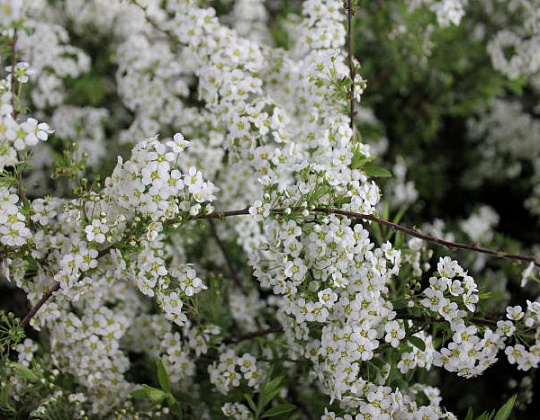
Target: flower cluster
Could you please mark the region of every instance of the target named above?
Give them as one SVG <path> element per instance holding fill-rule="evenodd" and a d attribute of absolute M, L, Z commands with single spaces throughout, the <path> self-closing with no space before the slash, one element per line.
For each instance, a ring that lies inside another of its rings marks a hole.
<path fill-rule="evenodd" d="M 14 107 L 14 93 L 12 90 L 11 78 L 12 76 L 11 72 L 6 79 L 0 80 L 0 169 L 16 165 L 21 162 L 22 158 L 21 153 L 32 147 L 37 145 L 40 141 L 46 141 L 53 132 L 47 124 L 43 122 L 39 122 L 34 118 L 29 118 L 20 124 L 14 117 L 16 111 Z"/>
<path fill-rule="evenodd" d="M 164 144 L 154 139 L 139 143 L 133 150 L 131 159 L 125 163 L 120 159 L 117 166 L 106 183 L 105 193 L 108 198 L 129 214 L 149 218 L 156 222 L 160 220 L 172 220 L 181 213 L 188 212 L 192 217 L 202 213 L 211 213 L 213 209 L 212 205 L 205 203 L 214 200 L 215 188 L 213 184 L 203 180 L 201 172 L 193 167 L 183 171 L 178 167 L 177 158 L 187 145 L 183 138 L 180 134 L 176 134 L 174 138 Z M 155 240 L 158 230 L 155 229 L 149 233 L 149 240 Z"/>
<path fill-rule="evenodd" d="M 437 21 L 440 26 L 445 27 L 452 25 L 459 25 L 465 13 L 465 6 L 468 0 L 412 0 L 409 5 L 409 8 L 413 10 L 420 6 L 426 6 L 436 14 Z"/>
<path fill-rule="evenodd" d="M 248 353 L 239 356 L 232 350 L 228 350 L 220 354 L 219 359 L 207 368 L 210 376 L 210 381 L 215 385 L 217 390 L 223 394 L 227 394 L 231 388 L 239 387 L 242 381 L 246 383 L 249 387 L 256 389 L 264 376 L 264 372 L 262 367 L 258 365 L 257 361 L 253 356 Z"/>
<path fill-rule="evenodd" d="M 9 191 L 9 189 L 2 187 L 0 191 L 0 242 L 5 245 L 12 247 L 19 247 L 25 244 L 32 238 L 32 234 L 27 226 L 27 220 L 20 208 L 17 204 L 19 200 L 19 196 Z"/>
<path fill-rule="evenodd" d="M 1 328 L 0 348 L 16 358 L 2 372 L 1 398 L 21 417 L 102 418 L 264 418 L 293 409 L 288 403 L 315 408 L 322 419 L 455 419 L 444 407 L 435 367 L 466 378 L 480 375 L 503 355 L 520 370 L 528 371 L 540 365 L 540 302 L 531 297 L 524 306 L 504 304 L 490 311 L 496 318 L 485 319 L 487 292 L 495 290 L 482 279 L 487 259 L 463 257 L 461 264 L 428 248 L 426 234 L 453 241 L 456 234 L 478 243 L 500 239 L 494 230 L 502 217 L 487 204 L 458 222 L 454 232 L 439 218 L 420 229 L 397 226 L 407 207 L 429 204 L 418 201 L 427 186 L 409 178 L 418 171 L 409 155 L 394 159 L 394 178 L 383 185 L 373 178 L 390 174 L 374 164 L 377 154 L 393 148 L 372 107 L 358 107 L 367 86 L 362 65 L 346 52 L 352 21 L 362 19 L 362 7 L 335 0 L 291 2 L 291 13 L 277 18 L 274 2 L 240 0 L 206 8 L 198 0 L 67 0 L 63 2 L 0 0 L 0 38 L 7 49 L 5 77 L 0 81 L 0 250 L 3 286 L 22 289 L 32 310 L 5 338 Z M 540 132 L 536 116 L 523 104 L 496 98 L 466 126 L 485 164 L 477 165 L 463 182 L 471 186 L 499 178 L 514 178 L 528 171 L 540 178 Z M 495 66 L 512 78 L 537 72 L 537 55 L 526 36 L 537 41 L 537 22 L 530 18 L 525 32 L 498 32 L 487 47 Z M 414 0 L 399 15 L 432 19 L 451 37 L 470 3 L 464 0 Z M 538 281 L 535 260 L 522 258 L 532 263 L 523 273 L 523 285 Z M 509 6 L 515 14 L 533 10 L 536 0 L 524 1 Z M 449 83 L 450 77 L 438 69 L 428 83 Z M 406 38 L 405 22 L 390 35 L 400 42 Z M 528 202 L 532 212 L 538 212 L 538 186 Z M 517 56 L 508 61 L 502 50 L 514 45 Z M 421 36 L 428 41 L 436 26 L 431 24 Z M 23 339 L 27 326 L 38 333 Z M 362 29 L 361 37 L 373 38 L 375 33 Z M 428 376 L 414 374 L 417 370 L 431 371 Z M 432 51 L 430 40 L 421 51 Z M 421 93 L 410 100 L 422 103 Z M 510 144 L 509 135 L 521 140 Z"/>

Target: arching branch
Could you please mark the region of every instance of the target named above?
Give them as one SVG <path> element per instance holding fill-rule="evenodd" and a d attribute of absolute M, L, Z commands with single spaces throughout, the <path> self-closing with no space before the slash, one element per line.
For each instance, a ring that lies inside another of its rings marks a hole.
<path fill-rule="evenodd" d="M 466 244 L 444 240 L 439 238 L 421 233 L 415 229 L 406 227 L 371 215 L 330 208 L 320 208 L 312 209 L 312 212 L 327 215 L 333 214 L 376 223 L 417 238 L 449 248 L 450 250 L 459 249 L 467 250 L 488 255 L 499 258 L 503 258 L 518 261 L 533 263 L 535 266 L 540 267 L 540 259 L 536 256 L 529 256 L 517 254 L 512 254 L 504 251 L 481 247 L 470 244 Z M 249 215 L 249 209 L 245 209 L 219 212 L 214 212 L 209 214 L 196 216 L 189 220 L 218 220 L 230 217 Z M 24 319 L 25 323 L 24 327 L 28 325 L 30 321 L 47 300 L 51 297 L 53 293 L 59 289 L 59 285 L 55 284 L 30 311 Z M 99 252 L 98 259 L 108 254 L 115 247 L 112 245 Z M 274 214 L 283 214 L 285 209 L 276 209 L 271 212 Z"/>

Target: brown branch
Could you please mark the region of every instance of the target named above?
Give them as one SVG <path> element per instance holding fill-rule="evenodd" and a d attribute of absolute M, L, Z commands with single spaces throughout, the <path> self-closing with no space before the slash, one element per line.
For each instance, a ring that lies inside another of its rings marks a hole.
<path fill-rule="evenodd" d="M 31 309 L 21 322 L 20 325 L 23 328 L 27 327 L 32 319 L 41 308 L 53 294 L 55 292 L 60 289 L 60 283 L 56 283 L 49 291 L 45 293 L 42 297 Z"/>
<path fill-rule="evenodd" d="M 26 198 L 26 188 L 24 184 L 22 169 L 17 175 L 17 186 L 18 184 L 19 197 L 21 204 L 24 204 L 24 202 Z"/>
<path fill-rule="evenodd" d="M 98 252 L 97 258 L 95 259 L 99 259 L 109 254 L 115 247 L 114 245 L 111 245 L 106 248 Z"/>
<path fill-rule="evenodd" d="M 235 284 L 239 289 L 243 289 L 242 284 L 237 272 L 224 244 L 219 236 L 213 219 L 208 219 L 209 226 L 212 234 L 217 243 L 226 262 L 227 268 L 228 266 L 229 275 Z"/>
<path fill-rule="evenodd" d="M 32 307 L 28 313 L 23 319 L 20 324 L 21 327 L 24 328 L 28 326 L 30 322 L 45 303 L 51 298 L 54 293 L 60 289 L 60 283 L 56 283 L 50 290 L 46 292 L 38 302 Z M 97 260 L 99 259 L 108 254 L 109 254 L 114 247 L 113 245 L 112 245 L 98 252 Z"/>
<path fill-rule="evenodd" d="M 400 231 L 410 236 L 416 237 L 420 239 L 446 247 L 450 250 L 462 249 L 493 256 L 494 257 L 533 263 L 540 268 L 540 259 L 536 256 L 529 256 L 517 254 L 512 254 L 504 251 L 481 247 L 473 244 L 466 244 L 449 241 L 422 233 L 413 228 L 409 228 L 368 214 L 364 214 L 337 209 L 319 207 L 311 210 L 316 213 L 342 215 L 354 219 L 359 219 L 376 223 L 380 225 L 386 226 L 396 231 Z M 196 216 L 194 220 L 203 219 L 221 219 L 234 216 L 249 215 L 249 209 L 236 210 L 221 212 L 216 212 L 205 215 Z M 275 214 L 280 214 L 284 213 L 284 209 L 275 209 L 271 212 Z"/>
<path fill-rule="evenodd" d="M 316 418 L 309 404 L 306 403 L 301 397 L 299 390 L 294 386 L 289 389 L 292 401 L 295 405 L 299 407 L 304 414 L 306 419 L 311 420 L 315 420 Z"/>
<path fill-rule="evenodd" d="M 244 334 L 225 337 L 221 342 L 224 344 L 234 344 L 242 341 L 247 340 L 258 337 L 261 337 L 270 334 L 283 332 L 283 328 L 272 328 L 264 330 L 260 330 Z"/>
<path fill-rule="evenodd" d="M 345 216 L 354 219 L 369 221 L 386 226 L 392 229 L 420 239 L 447 247 L 451 250 L 460 249 L 468 250 L 500 258 L 526 262 L 532 262 L 535 266 L 540 267 L 540 259 L 535 256 L 527 256 L 516 254 L 511 254 L 503 251 L 480 247 L 472 245 L 448 241 L 424 234 L 414 229 L 408 228 L 386 220 L 369 215 L 336 209 L 316 208 L 312 212 L 323 214 L 333 214 Z M 249 215 L 249 209 L 244 209 L 221 212 L 216 212 L 204 215 L 196 216 L 190 220 L 204 220 L 221 219 L 238 216 Z M 28 322 L 45 302 L 49 299 L 53 292 L 59 288 L 56 284 L 38 303 L 37 309 L 33 308 L 25 318 L 29 318 Z M 115 247 L 112 245 L 99 252 L 98 259 L 110 252 Z M 275 215 L 284 213 L 284 209 L 276 209 L 272 211 Z"/>
<path fill-rule="evenodd" d="M 334 214 L 346 216 L 355 219 L 359 219 L 371 221 L 388 227 L 392 229 L 420 239 L 447 247 L 451 250 L 458 249 L 463 249 L 493 256 L 498 258 L 502 258 L 526 262 L 531 262 L 538 267 L 540 267 L 540 259 L 536 256 L 528 256 L 508 253 L 504 251 L 481 247 L 471 244 L 466 244 L 444 240 L 439 238 L 421 233 L 415 229 L 408 228 L 386 220 L 378 218 L 372 215 L 368 215 L 336 209 L 317 208 L 312 211 L 319 213 Z"/>
<path fill-rule="evenodd" d="M 449 322 L 444 319 L 440 318 L 436 318 L 428 316 L 414 315 L 398 311 L 396 318 L 404 320 L 410 320 L 418 322 L 429 323 L 442 323 Z M 472 317 L 474 318 L 469 319 L 470 322 L 477 325 L 481 325 L 490 327 L 497 328 L 497 321 L 483 318 Z"/>
<path fill-rule="evenodd" d="M 131 3 L 136 6 L 143 11 L 145 20 L 155 29 L 160 32 L 166 35 L 167 38 L 172 41 L 183 46 L 187 46 L 187 44 L 181 42 L 174 32 L 168 29 L 162 28 L 160 24 L 151 18 L 148 14 L 148 7 L 141 4 L 136 0 L 131 0 Z"/>
<path fill-rule="evenodd" d="M 215 212 L 208 214 L 199 215 L 192 218 L 191 220 L 200 220 L 217 219 L 221 219 L 229 217 L 240 216 L 245 215 L 249 215 L 249 210 L 247 207 L 246 209 L 226 211 L 220 212 Z M 278 209 L 273 212 L 278 213 L 282 213 L 284 210 Z"/>
<path fill-rule="evenodd" d="M 260 330 L 240 335 L 235 335 L 224 338 L 221 342 L 224 344 L 234 344 L 246 340 L 267 335 L 269 334 L 283 332 L 283 328 L 271 328 L 264 330 Z M 398 311 L 396 318 L 404 320 L 411 320 L 416 322 L 442 323 L 449 322 L 441 318 L 437 318 L 426 316 L 408 314 L 408 313 Z M 474 317 L 468 320 L 474 324 L 487 326 L 495 328 L 497 327 L 497 321 L 488 319 Z"/>

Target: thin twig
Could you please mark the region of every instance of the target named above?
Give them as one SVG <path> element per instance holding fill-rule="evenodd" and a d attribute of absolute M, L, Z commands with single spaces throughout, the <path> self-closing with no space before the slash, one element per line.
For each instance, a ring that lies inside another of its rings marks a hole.
<path fill-rule="evenodd" d="M 314 420 L 317 418 L 316 417 L 311 409 L 310 405 L 305 402 L 301 397 L 300 393 L 297 388 L 293 386 L 289 389 L 292 401 L 295 405 L 297 405 L 304 414 L 306 419 L 310 420 Z"/>
<path fill-rule="evenodd" d="M 410 320 L 418 322 L 429 323 L 444 323 L 449 322 L 442 318 L 436 318 L 427 316 L 417 315 L 413 315 L 398 311 L 396 318 L 404 320 Z M 472 317 L 474 318 L 469 319 L 470 322 L 477 325 L 481 325 L 490 327 L 497 328 L 497 321 L 483 318 Z"/>
<path fill-rule="evenodd" d="M 247 340 L 258 337 L 261 337 L 270 334 L 283 332 L 283 328 L 272 328 L 264 330 L 260 330 L 244 334 L 225 337 L 221 342 L 224 344 L 234 344 L 242 341 Z"/>
<path fill-rule="evenodd" d="M 20 325 L 23 328 L 27 327 L 33 318 L 40 309 L 47 301 L 53 294 L 55 292 L 60 289 L 60 283 L 56 283 L 31 309 L 21 322 Z"/>
<path fill-rule="evenodd" d="M 45 303 L 51 298 L 54 293 L 60 289 L 60 283 L 56 283 L 50 290 L 46 292 L 38 302 L 32 307 L 28 313 L 23 319 L 20 324 L 21 327 L 24 328 L 28 326 L 30 322 Z M 115 248 L 112 245 L 98 252 L 97 260 L 108 254 Z"/>
<path fill-rule="evenodd" d="M 270 334 L 283 332 L 282 328 L 277 327 L 263 330 L 260 330 L 240 335 L 235 335 L 224 338 L 221 342 L 225 344 L 232 344 L 258 337 L 264 336 Z M 411 320 L 416 322 L 429 323 L 442 323 L 449 322 L 444 319 L 418 315 L 414 315 L 399 311 L 396 316 L 396 319 L 407 320 Z M 468 320 L 473 324 L 487 326 L 495 328 L 497 327 L 497 321 L 483 318 L 474 317 Z"/>
<path fill-rule="evenodd" d="M 209 224 L 211 232 L 219 247 L 228 267 L 229 275 L 235 284 L 239 289 L 243 289 L 242 284 L 237 272 L 224 244 L 219 236 L 213 219 L 208 219 Z"/>
<path fill-rule="evenodd" d="M 502 258 L 526 262 L 532 262 L 535 266 L 540 267 L 540 261 L 538 257 L 534 256 L 527 256 L 516 254 L 511 254 L 503 251 L 480 247 L 472 245 L 448 241 L 424 234 L 414 229 L 408 228 L 386 220 L 369 215 L 336 209 L 316 208 L 312 212 L 323 214 L 333 214 L 345 216 L 354 219 L 369 221 L 386 226 L 394 230 L 400 231 L 410 236 L 416 237 L 423 240 L 444 246 L 451 250 L 462 249 L 493 256 L 498 258 Z M 196 216 L 190 220 L 204 220 L 221 219 L 238 216 L 249 215 L 249 209 L 244 209 L 220 212 L 216 212 L 204 215 Z M 50 290 L 44 297 L 45 299 L 36 310 L 32 309 L 25 319 L 30 315 L 28 322 L 35 314 L 52 293 Z M 112 245 L 99 252 L 98 259 L 109 253 L 115 247 Z M 277 214 L 283 214 L 285 209 L 276 209 L 271 212 Z M 58 290 L 57 286 L 55 285 L 52 291 Z"/>
<path fill-rule="evenodd" d="M 346 216 L 350 218 L 372 221 L 378 224 L 386 226 L 394 230 L 400 231 L 406 234 L 426 241 L 444 246 L 451 250 L 460 249 L 468 250 L 501 258 L 526 262 L 531 262 L 536 266 L 540 268 L 540 259 L 536 256 L 528 256 L 516 254 L 512 254 L 504 251 L 481 247 L 471 244 L 467 244 L 449 241 L 439 238 L 421 233 L 415 229 L 408 228 L 403 226 L 374 216 L 336 209 L 331 209 L 317 208 L 312 211 L 319 213 L 333 214 Z"/>
<path fill-rule="evenodd" d="M 359 219 L 376 223 L 417 238 L 446 247 L 451 250 L 462 249 L 484 254 L 490 255 L 494 257 L 533 263 L 540 268 L 540 259 L 536 256 L 529 256 L 509 253 L 504 251 L 481 247 L 473 244 L 466 244 L 449 241 L 422 233 L 414 228 L 409 228 L 368 214 L 364 214 L 337 209 L 319 207 L 311 210 L 316 213 L 342 215 L 354 219 Z M 236 216 L 245 215 L 249 215 L 249 209 L 237 210 L 221 212 L 216 212 L 195 217 L 194 219 L 219 219 Z M 284 213 L 284 209 L 276 209 L 272 211 L 275 215 Z"/>
<path fill-rule="evenodd" d="M 168 39 L 179 44 L 183 46 L 187 46 L 187 44 L 181 42 L 175 33 L 169 29 L 164 28 L 157 22 L 150 17 L 148 13 L 148 7 L 139 3 L 137 0 L 131 0 L 131 3 L 136 6 L 143 11 L 145 19 L 153 28 L 162 33 L 166 35 Z"/>
<path fill-rule="evenodd" d="M 221 219 L 229 217 L 240 216 L 245 215 L 249 215 L 249 208 L 244 208 L 246 209 L 226 211 L 220 212 L 220 211 L 207 214 L 199 215 L 192 218 L 191 220 L 200 220 L 217 219 Z M 276 209 L 275 213 L 280 213 L 284 211 L 280 209 Z"/>
<path fill-rule="evenodd" d="M 98 252 L 97 259 L 99 259 L 109 254 L 115 247 L 114 245 L 111 245 L 106 248 Z"/>

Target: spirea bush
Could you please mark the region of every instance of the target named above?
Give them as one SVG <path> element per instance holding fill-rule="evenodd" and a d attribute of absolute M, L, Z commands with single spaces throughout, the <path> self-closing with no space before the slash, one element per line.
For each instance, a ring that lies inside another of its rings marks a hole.
<path fill-rule="evenodd" d="M 395 0 L 384 1 L 296 0 L 0 0 L 0 255 L 1 259 L 0 366 L 0 417 L 7 419 L 344 419 L 504 419 L 529 417 L 536 369 L 540 363 L 539 217 L 540 211 L 540 2 L 536 0 Z M 500 384 L 496 398 L 487 394 L 486 387 L 495 377 Z"/>

